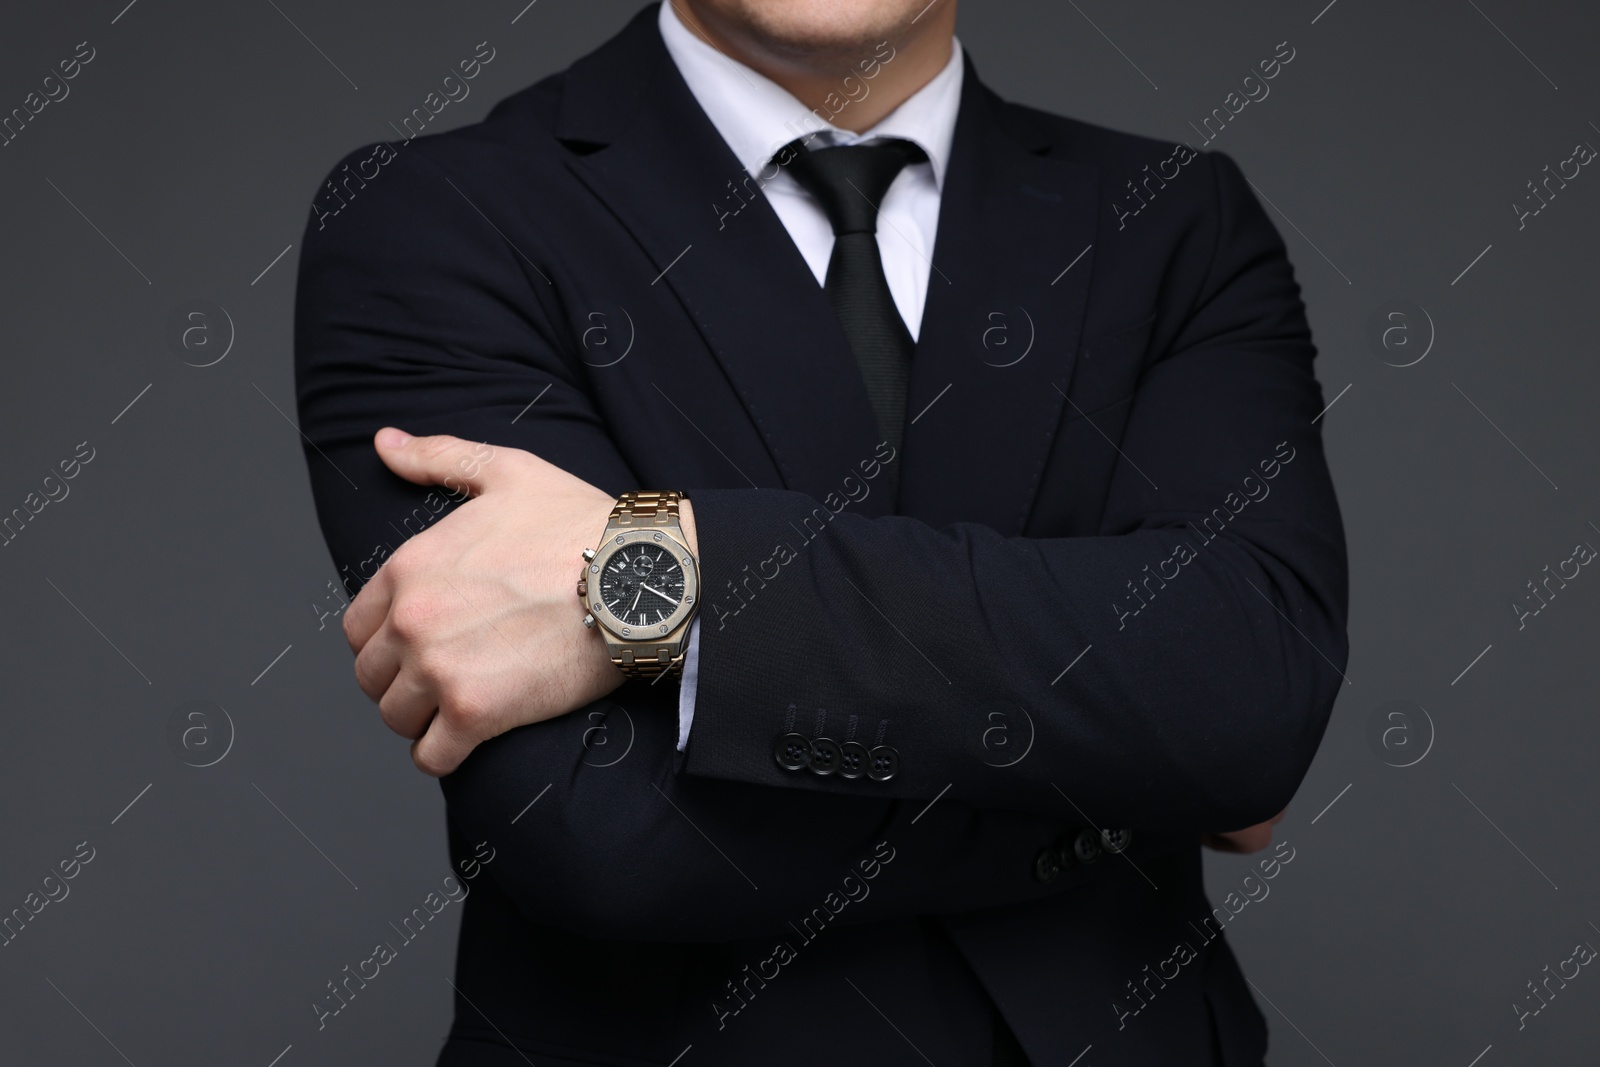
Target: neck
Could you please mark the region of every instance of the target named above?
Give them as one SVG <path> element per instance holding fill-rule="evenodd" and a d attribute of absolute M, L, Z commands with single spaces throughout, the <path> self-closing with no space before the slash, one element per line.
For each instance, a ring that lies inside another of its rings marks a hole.
<path fill-rule="evenodd" d="M 945 67 L 952 55 L 956 0 L 936 2 L 913 22 L 877 41 L 852 44 L 799 44 L 770 39 L 729 18 L 705 0 L 669 0 L 688 29 L 723 53 L 775 82 L 809 108 L 829 117 L 832 125 L 858 134 L 872 128 L 929 82 Z"/>

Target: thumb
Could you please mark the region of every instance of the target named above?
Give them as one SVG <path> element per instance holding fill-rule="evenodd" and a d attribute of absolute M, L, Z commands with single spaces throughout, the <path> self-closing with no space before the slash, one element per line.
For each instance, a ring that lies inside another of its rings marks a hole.
<path fill-rule="evenodd" d="M 497 450 L 485 443 L 472 442 L 448 435 L 413 436 L 393 427 L 384 427 L 374 436 L 374 444 L 379 457 L 391 471 L 411 482 L 426 485 L 442 485 L 451 490 L 478 495 L 489 486 L 487 470 Z"/>

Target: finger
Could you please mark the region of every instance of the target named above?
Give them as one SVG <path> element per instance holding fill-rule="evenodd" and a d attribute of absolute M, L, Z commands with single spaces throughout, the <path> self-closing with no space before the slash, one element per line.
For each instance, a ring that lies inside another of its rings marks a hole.
<path fill-rule="evenodd" d="M 380 630 L 357 654 L 354 667 L 356 679 L 363 692 L 375 703 L 380 703 L 394 683 L 404 661 L 404 647 L 396 638 L 391 627 Z"/>
<path fill-rule="evenodd" d="M 393 594 L 393 573 L 389 567 L 383 565 L 361 590 L 345 611 L 342 622 L 342 629 L 353 652 L 360 654 L 388 616 Z"/>
<path fill-rule="evenodd" d="M 1224 835 L 1231 843 L 1236 851 L 1247 853 L 1259 851 L 1267 847 L 1272 842 L 1273 832 L 1271 823 L 1264 823 Z"/>
<path fill-rule="evenodd" d="M 402 669 L 377 704 L 383 721 L 395 733 L 414 741 L 423 736 L 438 711 L 438 695 L 417 670 Z"/>
<path fill-rule="evenodd" d="M 380 458 L 390 470 L 409 481 L 424 485 L 442 485 L 454 491 L 463 491 L 476 495 L 484 491 L 490 482 L 494 468 L 491 463 L 496 450 L 485 443 L 472 442 L 448 435 L 414 437 L 394 427 L 384 427 L 374 436 L 374 446 Z"/>
<path fill-rule="evenodd" d="M 442 713 L 434 715 L 424 734 L 413 743 L 411 750 L 413 761 L 420 770 L 434 777 L 441 777 L 455 771 L 475 746 L 478 739 L 468 736 L 457 723 L 456 718 Z"/>

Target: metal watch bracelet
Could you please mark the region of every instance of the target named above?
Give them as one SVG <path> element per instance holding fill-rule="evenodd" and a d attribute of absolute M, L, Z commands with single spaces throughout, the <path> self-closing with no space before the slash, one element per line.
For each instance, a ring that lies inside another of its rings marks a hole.
<path fill-rule="evenodd" d="M 679 508 L 683 494 L 679 491 L 640 491 L 622 492 L 611 512 L 598 549 L 586 549 L 583 554 L 587 566 L 577 591 L 591 611 L 584 619 L 585 626 L 600 629 L 613 662 L 625 677 L 631 679 L 657 679 L 661 674 L 681 675 L 686 643 L 686 628 L 694 613 L 692 604 L 688 613 L 663 640 L 622 638 L 595 618 L 605 610 L 590 593 L 590 579 L 599 580 L 593 563 L 609 542 L 628 531 L 653 530 L 664 531 L 682 550 L 687 575 L 694 562 L 682 533 Z M 685 600 L 693 601 L 693 596 L 687 589 L 699 586 L 696 582 L 686 584 Z"/>

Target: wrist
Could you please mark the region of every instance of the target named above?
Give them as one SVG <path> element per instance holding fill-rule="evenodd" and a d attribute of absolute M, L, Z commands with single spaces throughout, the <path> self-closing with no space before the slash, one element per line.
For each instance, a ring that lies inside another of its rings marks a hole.
<path fill-rule="evenodd" d="M 700 556 L 694 512 L 692 502 L 685 497 L 679 504 L 679 514 L 680 526 L 689 549 L 698 561 Z"/>

